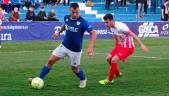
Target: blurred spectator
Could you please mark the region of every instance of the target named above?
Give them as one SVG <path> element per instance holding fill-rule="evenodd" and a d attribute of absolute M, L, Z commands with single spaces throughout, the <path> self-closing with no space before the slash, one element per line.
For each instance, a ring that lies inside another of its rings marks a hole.
<path fill-rule="evenodd" d="M 28 12 L 26 14 L 26 20 L 29 21 L 36 21 L 36 16 L 34 12 L 34 7 L 32 6 L 30 6 Z"/>
<path fill-rule="evenodd" d="M 144 1 L 144 13 L 147 14 L 147 10 L 148 6 L 147 2 L 149 1 L 145 0 Z"/>
<path fill-rule="evenodd" d="M 29 7 L 31 4 L 30 0 L 26 0 L 25 3 L 26 8 L 29 9 Z"/>
<path fill-rule="evenodd" d="M 48 15 L 48 21 L 59 21 L 59 19 L 57 19 L 55 12 L 55 10 L 53 9 L 51 9 Z"/>
<path fill-rule="evenodd" d="M 164 0 L 157 0 L 157 4 L 158 8 L 160 8 Z"/>
<path fill-rule="evenodd" d="M 44 0 L 44 2 L 47 6 L 48 4 L 49 6 L 50 0 Z"/>
<path fill-rule="evenodd" d="M 108 10 L 110 9 L 111 0 L 105 0 L 105 9 Z"/>
<path fill-rule="evenodd" d="M 57 5 L 57 0 L 51 0 L 52 5 Z"/>
<path fill-rule="evenodd" d="M 121 0 L 114 0 L 115 8 L 116 9 L 118 9 L 120 5 Z"/>
<path fill-rule="evenodd" d="M 70 0 L 58 0 L 57 3 L 57 5 L 59 5 L 61 1 L 62 5 L 65 5 L 67 1 L 67 5 L 71 4 L 70 3 Z"/>
<path fill-rule="evenodd" d="M 144 2 L 144 0 L 137 0 L 138 6 L 138 11 L 137 9 L 138 13 L 137 14 L 137 18 L 143 18 L 143 12 L 144 8 L 143 10 Z"/>
<path fill-rule="evenodd" d="M 138 0 L 135 1 L 136 6 L 135 9 L 138 10 Z"/>
<path fill-rule="evenodd" d="M 155 14 L 156 13 L 157 1 L 158 0 L 151 0 L 151 11 Z"/>
<path fill-rule="evenodd" d="M 40 2 L 41 4 L 40 0 L 30 0 L 31 4 L 31 6 L 32 6 L 36 9 L 41 5 Z"/>
<path fill-rule="evenodd" d="M 9 21 L 17 21 L 18 23 L 20 16 L 19 17 L 18 7 L 14 7 L 14 11 L 10 13 L 10 16 Z"/>
<path fill-rule="evenodd" d="M 3 10 L 0 6 L 0 19 L 1 21 L 5 21 L 6 18 L 5 17 L 3 11 Z"/>
<path fill-rule="evenodd" d="M 12 10 L 12 6 L 14 5 L 12 5 L 10 0 L 2 0 L 2 8 L 6 10 L 4 11 L 10 13 Z"/>
<path fill-rule="evenodd" d="M 162 5 L 161 18 L 162 21 L 168 21 L 169 15 L 169 0 L 164 0 L 164 3 Z"/>
<path fill-rule="evenodd" d="M 93 0 L 87 0 L 86 5 L 88 7 L 93 7 L 94 5 L 92 1 Z"/>
<path fill-rule="evenodd" d="M 121 0 L 121 6 L 127 7 L 126 6 L 126 0 Z"/>
<path fill-rule="evenodd" d="M 21 4 L 20 0 L 11 0 L 12 5 L 13 5 L 12 9 L 15 9 L 13 8 L 18 7 L 18 11 L 20 8 Z"/>
<path fill-rule="evenodd" d="M 47 21 L 46 11 L 45 13 L 44 8 L 45 7 L 41 7 L 40 11 L 39 11 L 37 19 L 39 20 L 37 21 Z"/>

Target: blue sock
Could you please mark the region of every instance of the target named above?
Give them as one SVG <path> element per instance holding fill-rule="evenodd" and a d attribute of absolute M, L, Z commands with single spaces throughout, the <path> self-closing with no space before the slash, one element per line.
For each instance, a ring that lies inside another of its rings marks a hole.
<path fill-rule="evenodd" d="M 44 66 L 41 71 L 39 75 L 39 76 L 42 80 L 50 70 L 51 69 L 46 66 Z"/>
<path fill-rule="evenodd" d="M 80 78 L 80 80 L 85 80 L 85 77 L 81 68 L 80 71 L 77 73 L 74 74 L 78 75 L 76 76 Z"/>

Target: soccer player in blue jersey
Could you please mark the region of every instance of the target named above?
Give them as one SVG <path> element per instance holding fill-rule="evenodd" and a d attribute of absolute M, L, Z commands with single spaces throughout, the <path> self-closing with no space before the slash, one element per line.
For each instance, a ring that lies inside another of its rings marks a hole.
<path fill-rule="evenodd" d="M 64 18 L 64 25 L 62 26 L 60 31 L 55 33 L 52 37 L 55 38 L 57 38 L 65 29 L 66 33 L 63 42 L 57 47 L 56 48 L 52 53 L 52 54 L 49 58 L 48 62 L 42 69 L 39 75 L 40 78 L 43 79 L 51 69 L 54 64 L 59 60 L 64 57 L 67 56 L 69 57 L 70 61 L 71 68 L 72 70 L 80 80 L 80 84 L 79 86 L 80 88 L 84 88 L 86 87 L 86 83 L 87 79 L 79 65 L 80 65 L 80 61 L 82 50 L 82 44 L 83 36 L 85 32 L 85 31 L 89 32 L 90 36 L 89 47 L 88 45 L 87 52 L 89 56 L 93 56 L 93 49 L 96 38 L 96 31 L 92 29 L 92 28 L 87 21 L 82 18 L 79 14 L 79 5 L 76 3 L 71 3 L 70 8 L 70 15 L 66 15 Z"/>

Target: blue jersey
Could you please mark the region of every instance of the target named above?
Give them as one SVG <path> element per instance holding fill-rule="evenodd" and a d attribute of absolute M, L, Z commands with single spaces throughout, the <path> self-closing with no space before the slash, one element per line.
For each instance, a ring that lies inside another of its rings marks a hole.
<path fill-rule="evenodd" d="M 66 33 L 64 39 L 62 43 L 65 47 L 74 52 L 80 52 L 82 48 L 83 34 L 84 36 L 85 31 L 90 32 L 93 30 L 91 26 L 90 26 L 88 22 L 81 17 L 80 17 L 77 19 L 71 19 L 71 16 L 70 15 L 66 15 L 64 18 L 64 23 L 66 24 L 64 24 L 66 31 Z"/>

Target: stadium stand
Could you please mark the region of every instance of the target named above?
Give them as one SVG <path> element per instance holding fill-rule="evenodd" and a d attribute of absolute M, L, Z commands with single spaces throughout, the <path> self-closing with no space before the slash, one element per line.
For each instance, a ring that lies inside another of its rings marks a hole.
<path fill-rule="evenodd" d="M 112 13 L 114 16 L 116 20 L 121 21 L 160 21 L 161 9 L 162 8 L 157 8 L 157 12 L 158 13 L 154 14 L 150 11 L 150 8 L 148 8 L 148 14 L 145 15 L 144 18 L 139 19 L 137 18 L 136 17 L 137 11 L 135 9 L 135 4 L 131 3 L 129 3 L 128 2 L 127 7 L 119 7 L 119 9 L 117 10 L 112 2 L 112 5 L 111 3 L 110 10 L 105 10 L 105 7 L 104 0 L 91 0 L 94 2 L 94 6 L 92 7 L 86 7 L 85 2 L 84 4 L 83 0 L 71 0 L 71 2 L 79 2 L 81 11 L 80 12 L 81 16 L 82 16 L 90 22 L 101 22 L 104 15 L 104 14 L 108 13 Z M 50 6 L 44 5 L 46 13 L 48 14 L 51 8 L 54 8 L 56 13 L 56 15 L 60 21 L 63 21 L 63 17 L 67 14 L 69 13 L 69 6 Z M 23 9 L 23 7 L 21 7 L 19 11 L 20 13 L 20 17 L 21 21 L 25 21 L 26 14 L 27 10 Z M 39 12 L 40 8 L 37 8 L 35 11 L 36 15 Z M 9 18 L 9 14 L 7 13 L 5 13 L 6 18 Z"/>

